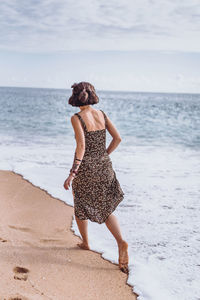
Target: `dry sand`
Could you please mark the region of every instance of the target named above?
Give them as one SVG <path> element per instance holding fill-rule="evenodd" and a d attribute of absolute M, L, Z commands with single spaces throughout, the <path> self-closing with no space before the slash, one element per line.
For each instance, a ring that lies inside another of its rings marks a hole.
<path fill-rule="evenodd" d="M 22 176 L 9 171 L 0 171 L 0 216 L 1 220 L 0 227 L 0 300 L 38 300 L 42 299 L 65 300 L 101 300 L 132 300 L 136 299 L 136 295 L 132 291 L 132 287 L 127 284 L 127 274 L 122 273 L 116 265 L 102 258 L 100 254 L 93 251 L 83 250 L 76 245 L 80 240 L 79 236 L 74 235 L 71 229 L 71 225 L 74 208 L 59 200 L 52 197 L 46 192 L 28 182 L 22 178 Z"/>

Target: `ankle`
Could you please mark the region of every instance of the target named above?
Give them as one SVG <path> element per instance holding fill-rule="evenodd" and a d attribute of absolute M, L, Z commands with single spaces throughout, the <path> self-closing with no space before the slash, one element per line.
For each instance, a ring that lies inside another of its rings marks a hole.
<path fill-rule="evenodd" d="M 83 240 L 83 242 L 85 245 L 89 245 L 89 242 L 85 240 Z"/>
<path fill-rule="evenodd" d="M 126 242 L 122 239 L 121 239 L 117 241 L 118 246 L 122 245 L 123 242 Z"/>

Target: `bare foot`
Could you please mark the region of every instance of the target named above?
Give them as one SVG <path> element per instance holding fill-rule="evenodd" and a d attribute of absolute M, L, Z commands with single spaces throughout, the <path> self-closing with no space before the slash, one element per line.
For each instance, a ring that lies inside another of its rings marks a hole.
<path fill-rule="evenodd" d="M 86 250 L 90 250 L 90 248 L 88 244 L 84 242 L 76 244 L 82 249 Z"/>
<path fill-rule="evenodd" d="M 119 267 L 121 271 L 127 274 L 129 273 L 128 268 L 129 257 L 128 254 L 128 243 L 126 241 L 122 241 L 119 245 Z"/>

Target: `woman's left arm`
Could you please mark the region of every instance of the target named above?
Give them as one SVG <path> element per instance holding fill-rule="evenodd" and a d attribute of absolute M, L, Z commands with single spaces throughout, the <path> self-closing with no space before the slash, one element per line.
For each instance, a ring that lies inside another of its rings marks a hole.
<path fill-rule="evenodd" d="M 85 152 L 85 138 L 83 129 L 79 120 L 77 116 L 73 115 L 71 118 L 71 122 L 73 127 L 76 141 L 76 148 L 75 150 L 73 164 L 68 177 L 65 181 L 64 186 L 65 189 L 68 189 L 70 185 L 71 180 L 74 178 L 76 173 L 77 173 L 78 169 L 79 168 Z"/>

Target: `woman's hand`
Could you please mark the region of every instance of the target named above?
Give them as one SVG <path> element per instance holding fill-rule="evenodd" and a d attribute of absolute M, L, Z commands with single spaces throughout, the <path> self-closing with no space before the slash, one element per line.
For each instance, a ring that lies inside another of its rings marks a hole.
<path fill-rule="evenodd" d="M 65 181 L 64 183 L 64 187 L 67 191 L 69 189 L 71 181 L 73 181 L 74 177 L 71 173 Z"/>

